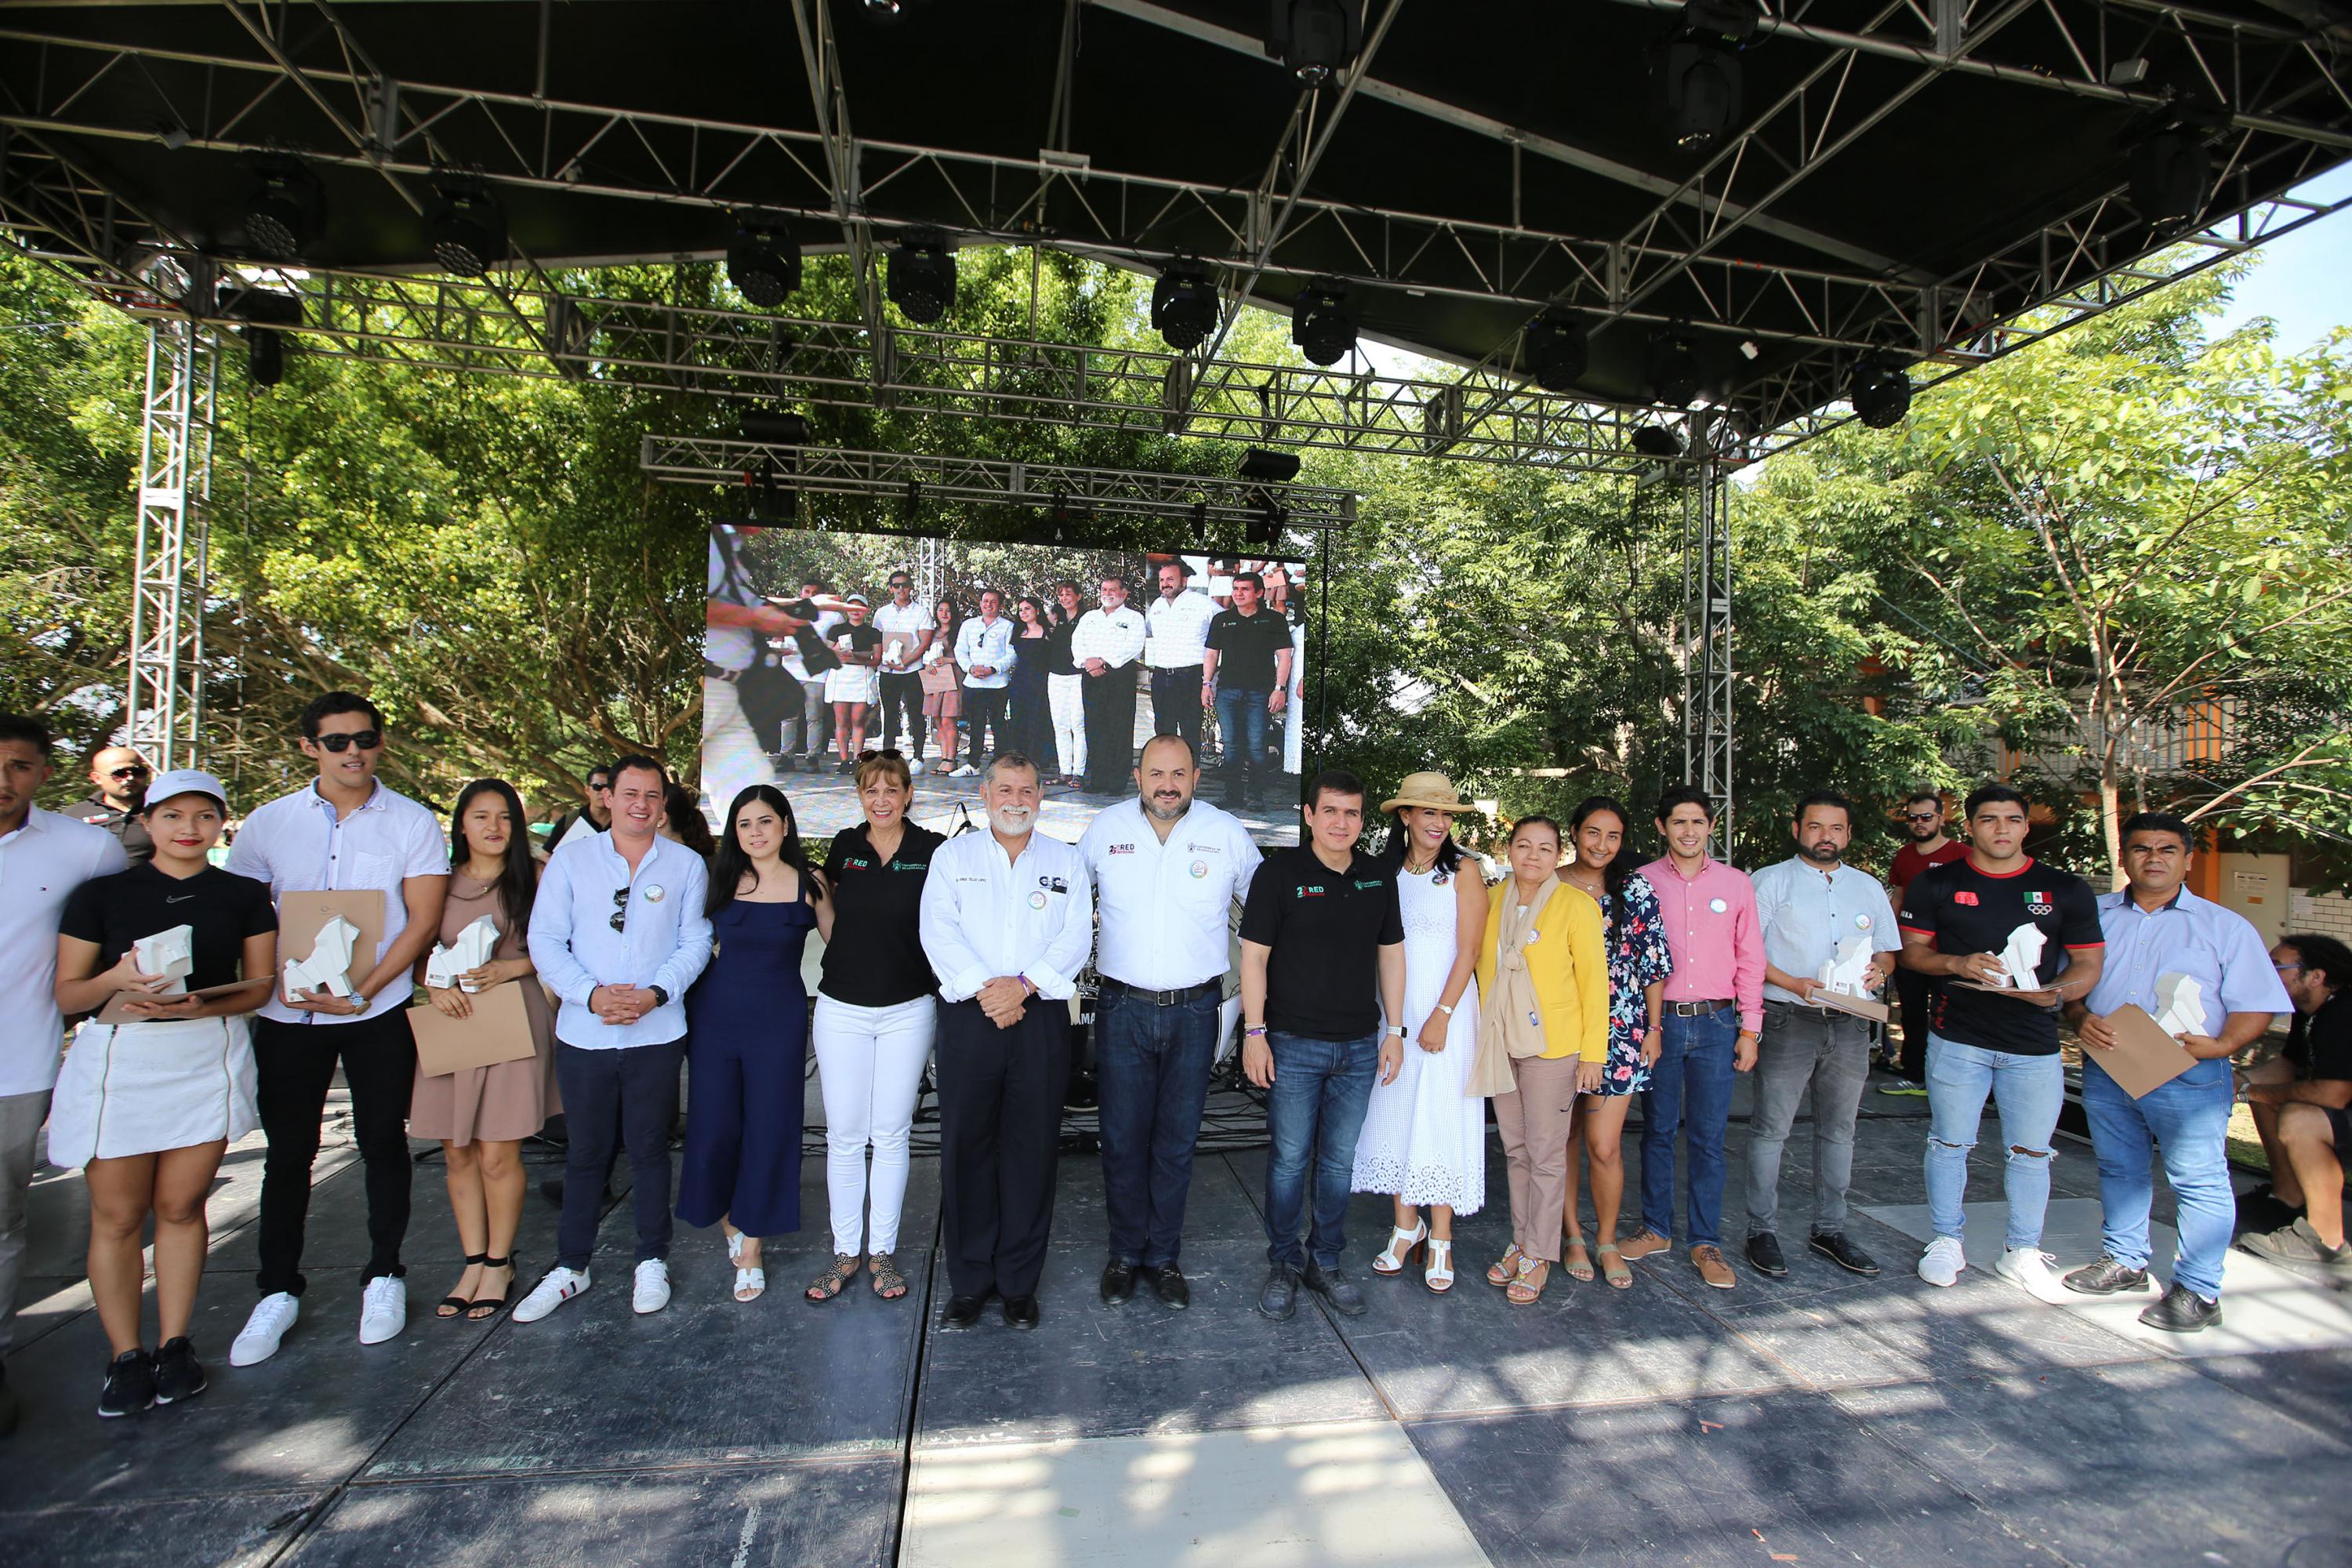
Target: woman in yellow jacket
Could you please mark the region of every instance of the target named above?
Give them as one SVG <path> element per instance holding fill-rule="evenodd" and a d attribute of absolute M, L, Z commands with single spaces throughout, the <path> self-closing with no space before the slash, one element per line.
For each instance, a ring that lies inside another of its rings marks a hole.
<path fill-rule="evenodd" d="M 1532 816 L 1517 823 L 1508 844 L 1509 878 L 1490 891 L 1490 911 L 1477 971 L 1480 994 L 1486 999 L 1473 1087 L 1492 1092 L 1507 1168 L 1514 1243 L 1486 1275 L 1516 1305 L 1538 1300 L 1561 1248 L 1569 1139 L 1578 1095 L 1600 1089 L 1607 1054 L 1609 989 L 1601 914 L 1597 902 L 1556 878 L 1563 838 L 1557 822 Z"/>

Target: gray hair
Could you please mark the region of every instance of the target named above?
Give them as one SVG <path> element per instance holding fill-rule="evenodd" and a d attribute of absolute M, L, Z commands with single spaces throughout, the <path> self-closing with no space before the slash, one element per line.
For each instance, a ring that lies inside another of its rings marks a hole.
<path fill-rule="evenodd" d="M 992 785 L 1000 769 L 1007 767 L 1024 769 L 1030 772 L 1034 778 L 1042 779 L 1042 773 L 1035 762 L 1024 753 L 1009 750 L 999 753 L 987 764 L 982 775 L 982 783 L 983 789 Z"/>

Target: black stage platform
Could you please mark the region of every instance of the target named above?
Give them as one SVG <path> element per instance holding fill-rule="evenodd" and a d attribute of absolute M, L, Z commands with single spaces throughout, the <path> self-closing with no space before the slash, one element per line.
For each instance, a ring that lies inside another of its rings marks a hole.
<path fill-rule="evenodd" d="M 1505 1233 L 1501 1159 L 1491 1153 L 1489 1205 L 1460 1225 L 1462 1280 L 1451 1297 L 1375 1280 L 1371 1312 L 1349 1322 L 1308 1304 L 1286 1325 L 1259 1320 L 1261 1152 L 1204 1155 L 1198 1167 L 1185 1258 L 1195 1305 L 1170 1314 L 1146 1293 L 1114 1311 L 1094 1299 L 1102 1250 L 1098 1167 L 1067 1160 L 1040 1331 L 935 1331 L 937 1162 L 917 1160 L 902 1258 L 918 1289 L 896 1305 L 857 1289 L 820 1309 L 797 1297 L 824 1256 L 822 1161 L 804 1163 L 803 1231 L 769 1242 L 770 1293 L 739 1307 L 717 1237 L 681 1232 L 671 1308 L 643 1319 L 629 1310 L 626 1205 L 606 1218 L 593 1289 L 539 1325 L 463 1325 L 430 1316 L 457 1251 L 434 1165 L 418 1169 L 408 1332 L 374 1349 L 355 1342 L 363 1204 L 347 1145 L 322 1156 L 304 1317 L 273 1362 L 238 1371 L 225 1352 L 247 1308 L 257 1142 L 236 1149 L 215 1199 L 215 1259 L 194 1328 L 214 1386 L 194 1404 L 106 1423 L 93 1415 L 105 1343 L 79 1282 L 80 1181 L 54 1171 L 38 1185 L 26 1314 L 7 1369 L 27 1416 L 0 1448 L 0 1556 L 12 1564 L 643 1563 L 2293 1563 L 2298 1568 L 2352 1562 L 2347 1301 L 2314 1281 L 2232 1289 L 2233 1329 L 2294 1347 L 2258 1355 L 2158 1342 L 2039 1302 L 1979 1268 L 1942 1292 L 1913 1277 L 1914 1242 L 1865 1212 L 1853 1228 L 1888 1268 L 1864 1281 L 1793 1246 L 1790 1278 L 1708 1290 L 1678 1252 L 1641 1264 L 1631 1292 L 1558 1278 L 1539 1306 L 1514 1310 L 1479 1278 Z M 1896 1217 L 1920 1199 L 1925 1101 L 1870 1095 L 1856 1152 L 1855 1206 Z M 2063 1148 L 2053 1204 L 2079 1226 L 2095 1177 L 2086 1148 Z M 1785 1238 L 1811 1209 L 1803 1124 L 1784 1174 Z M 554 1213 L 534 1196 L 521 1245 L 529 1279 L 549 1263 Z M 1350 1232 L 1358 1266 L 1382 1240 L 1385 1202 L 1360 1198 Z M 1741 1214 L 1743 1128 L 1735 1124 L 1729 1214 Z"/>

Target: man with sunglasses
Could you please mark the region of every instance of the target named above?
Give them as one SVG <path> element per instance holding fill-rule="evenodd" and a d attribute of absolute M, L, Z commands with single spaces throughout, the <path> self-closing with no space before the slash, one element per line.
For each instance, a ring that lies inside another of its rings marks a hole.
<path fill-rule="evenodd" d="M 135 865 L 153 858 L 153 843 L 142 817 L 152 769 L 142 754 L 131 747 L 102 747 L 92 755 L 89 776 L 94 788 L 91 795 L 68 808 L 66 815 L 111 833 L 121 845 L 130 862 Z"/>
<path fill-rule="evenodd" d="M 437 818 L 424 806 L 385 787 L 376 777 L 385 742 L 385 721 L 372 701 L 353 693 L 333 690 L 312 700 L 300 713 L 301 751 L 318 768 L 313 783 L 250 813 L 224 868 L 269 884 L 275 903 L 289 892 L 372 890 L 383 895 L 383 939 L 373 956 L 355 953 L 349 996 L 278 987 L 253 1026 L 258 1109 L 268 1144 L 257 1229 L 260 1300 L 231 1348 L 232 1365 L 250 1365 L 272 1356 L 295 1321 L 305 1281 L 300 1269 L 313 1163 L 320 1142 L 320 1118 L 339 1063 L 351 1098 L 354 1135 L 364 1167 L 370 1243 L 360 1324 L 361 1342 L 373 1345 L 397 1337 L 405 1325 L 405 1290 L 399 1251 L 408 1225 L 412 1165 L 404 1130 L 416 1061 L 406 1013 L 414 966 L 437 936 L 447 884 L 448 852 Z"/>
<path fill-rule="evenodd" d="M 887 579 L 888 600 L 874 613 L 872 624 L 881 635 L 878 699 L 882 713 L 882 745 L 885 750 L 899 749 L 902 718 L 910 773 L 920 773 L 926 731 L 919 661 L 932 626 L 930 608 L 913 602 L 913 583 L 908 572 L 897 570 Z"/>
<path fill-rule="evenodd" d="M 1969 846 L 1948 836 L 1946 805 L 1940 792 L 1922 786 L 1904 802 L 1903 819 L 1907 842 L 1895 855 L 1889 875 L 1890 905 L 1899 910 L 1910 882 L 1931 867 L 1966 858 Z M 1897 1079 L 1878 1091 L 1885 1095 L 1926 1098 L 1926 1049 L 1937 984 L 1933 978 L 1906 967 L 1898 967 L 1895 975 L 1903 1039 L 1895 1064 Z"/>

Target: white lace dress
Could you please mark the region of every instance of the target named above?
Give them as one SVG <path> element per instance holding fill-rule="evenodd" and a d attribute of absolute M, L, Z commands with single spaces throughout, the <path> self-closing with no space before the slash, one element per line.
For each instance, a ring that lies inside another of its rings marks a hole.
<path fill-rule="evenodd" d="M 1402 1070 L 1393 1083 L 1374 1085 L 1355 1153 L 1352 1190 L 1396 1195 L 1412 1205 L 1445 1205 L 1463 1216 L 1481 1208 L 1485 1194 L 1485 1100 L 1465 1095 L 1475 1056 L 1479 1003 L 1475 977 L 1466 988 L 1450 1021 L 1444 1051 L 1431 1054 L 1418 1045 L 1421 1026 L 1433 1010 L 1455 959 L 1457 915 L 1455 877 L 1476 874 L 1468 859 L 1455 874 L 1398 875 L 1406 968 L 1403 1018 L 1408 1031 Z"/>

